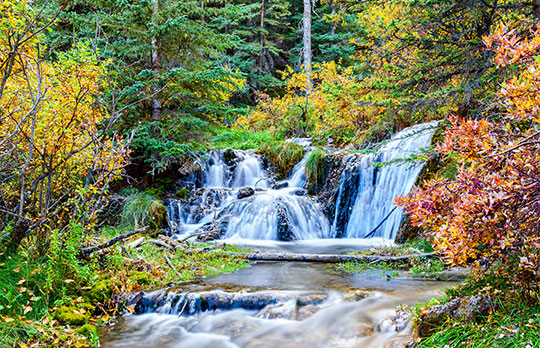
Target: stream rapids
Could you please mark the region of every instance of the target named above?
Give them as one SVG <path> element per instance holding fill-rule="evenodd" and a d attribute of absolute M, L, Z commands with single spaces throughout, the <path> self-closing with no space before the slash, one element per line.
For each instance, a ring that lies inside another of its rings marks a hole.
<path fill-rule="evenodd" d="M 406 274 L 386 279 L 377 271 L 348 274 L 324 264 L 257 262 L 246 269 L 233 274 L 225 274 L 185 285 L 140 294 L 134 302 L 135 313 L 125 316 L 117 326 L 101 333 L 101 345 L 105 348 L 205 348 L 340 347 L 400 347 L 410 339 L 411 325 L 405 315 L 396 315 L 396 308 L 428 300 L 438 295 L 441 288 L 453 285 L 453 278 L 442 281 L 425 280 Z M 303 141 L 306 151 L 305 158 L 296 165 L 286 180 L 278 181 L 265 169 L 261 158 L 251 151 L 223 150 L 212 151 L 200 173 L 186 178 L 181 184 L 195 194 L 195 198 L 166 201 L 170 230 L 178 237 L 210 229 L 218 229 L 218 242 L 226 242 L 262 251 L 335 254 L 392 244 L 403 218 L 401 210 L 392 205 L 395 196 L 409 193 L 425 164 L 401 159 L 421 154 L 421 148 L 429 147 L 437 122 L 410 127 L 398 133 L 374 152 L 343 155 L 341 173 L 332 204 L 324 207 L 316 197 L 307 196 L 305 167 L 311 148 L 309 141 Z"/>

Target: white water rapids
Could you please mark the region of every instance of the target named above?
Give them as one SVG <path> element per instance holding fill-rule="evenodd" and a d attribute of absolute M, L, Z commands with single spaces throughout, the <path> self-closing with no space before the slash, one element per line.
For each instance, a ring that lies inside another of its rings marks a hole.
<path fill-rule="evenodd" d="M 397 347 L 410 340 L 411 326 L 406 317 L 396 315 L 396 307 L 428 300 L 438 294 L 440 289 L 453 283 L 422 280 L 403 273 L 398 277 L 383 278 L 379 271 L 348 274 L 323 264 L 258 262 L 237 273 L 221 275 L 179 287 L 144 293 L 134 307 L 138 315 L 127 315 L 119 326 L 100 334 L 102 348 L 386 348 Z M 377 151 L 365 154 L 348 154 L 343 156 L 343 169 L 335 197 L 331 222 L 324 214 L 329 212 L 315 198 L 307 196 L 305 168 L 311 143 L 301 139 L 308 153 L 296 164 L 287 180 L 276 182 L 264 168 L 262 159 L 251 151 L 212 151 L 203 168 L 198 189 L 194 190 L 189 200 L 168 200 L 167 207 L 171 229 L 180 236 L 208 228 L 221 230 L 220 241 L 272 252 L 323 253 L 338 253 L 392 244 L 402 219 L 402 211 L 391 204 L 396 196 L 410 193 L 424 163 L 402 160 L 419 154 L 422 148 L 429 146 L 436 122 L 412 127 L 396 134 Z"/>
<path fill-rule="evenodd" d="M 199 190 L 201 198 L 194 203 L 172 200 L 168 202 L 167 207 L 171 228 L 181 234 L 187 234 L 210 224 L 218 225 L 222 231 L 220 237 L 226 239 L 277 240 L 306 240 L 336 238 L 364 238 L 379 237 L 393 241 L 402 220 L 402 210 L 392 204 L 395 197 L 409 193 L 425 163 L 412 160 L 411 156 L 421 154 L 421 149 L 429 146 L 437 124 L 433 122 L 408 128 L 396 134 L 374 153 L 344 155 L 345 169 L 342 173 L 336 201 L 333 221 L 329 222 L 318 200 L 306 195 L 306 164 L 311 147 L 307 147 L 306 155 L 293 169 L 288 179 L 271 188 L 274 179 L 264 170 L 261 158 L 251 151 L 233 150 L 234 163 L 227 159 L 223 150 L 212 151 L 202 173 L 202 186 Z M 254 188 L 254 194 L 238 198 L 239 191 L 246 187 Z"/>

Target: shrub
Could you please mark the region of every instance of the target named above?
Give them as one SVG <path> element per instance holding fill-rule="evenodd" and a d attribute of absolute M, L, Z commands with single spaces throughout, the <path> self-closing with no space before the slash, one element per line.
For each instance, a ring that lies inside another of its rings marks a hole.
<path fill-rule="evenodd" d="M 436 147 L 439 152 L 456 163 L 455 175 L 449 176 L 439 175 L 424 183 L 421 189 L 415 190 L 408 198 L 398 199 L 398 204 L 406 208 L 414 225 L 421 226 L 430 231 L 434 246 L 453 265 L 473 264 L 478 276 L 485 276 L 486 272 L 494 272 L 500 277 L 512 280 L 515 287 L 532 297 L 537 296 L 540 286 L 540 225 L 538 221 L 538 210 L 540 206 L 540 144 L 537 126 L 540 121 L 538 106 L 540 102 L 540 60 L 540 26 L 531 40 L 521 40 L 503 27 L 492 37 L 486 39 L 487 46 L 496 50 L 495 60 L 501 68 L 513 64 L 512 71 L 520 71 L 519 75 L 507 81 L 498 94 L 508 111 L 499 118 L 474 120 L 449 117 L 450 126 L 447 131 L 443 142 Z"/>
<path fill-rule="evenodd" d="M 271 166 L 277 169 L 278 178 L 283 179 L 287 177 L 290 173 L 295 164 L 302 160 L 304 153 L 304 149 L 302 146 L 292 143 L 280 142 L 282 143 L 272 143 L 261 147 L 256 151 L 268 160 Z"/>
<path fill-rule="evenodd" d="M 146 193 L 132 193 L 127 197 L 125 206 L 122 215 L 122 225 L 127 227 L 138 228 L 148 225 L 153 229 L 161 228 L 166 216 L 166 209 L 161 200 L 158 199 Z"/>

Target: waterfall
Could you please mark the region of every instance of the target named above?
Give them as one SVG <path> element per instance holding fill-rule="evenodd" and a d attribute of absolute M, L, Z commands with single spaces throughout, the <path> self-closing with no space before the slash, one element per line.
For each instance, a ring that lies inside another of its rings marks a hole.
<path fill-rule="evenodd" d="M 285 241 L 336 238 L 354 238 L 381 237 L 385 239 L 394 239 L 402 219 L 402 210 L 391 204 L 396 196 L 409 194 L 424 164 L 419 162 L 402 160 L 420 152 L 421 147 L 428 147 L 437 124 L 433 122 L 408 128 L 396 134 L 376 152 L 361 155 L 353 154 L 345 156 L 336 200 L 333 220 L 330 225 L 319 202 L 314 198 L 306 196 L 306 184 L 305 167 L 310 151 L 309 147 L 303 159 L 295 165 L 287 181 L 276 183 L 265 171 L 260 157 L 252 151 L 228 150 L 213 150 L 201 173 L 202 187 L 192 190 L 189 200 L 170 200 L 166 202 L 170 227 L 175 233 L 186 234 L 195 231 L 220 231 L 219 238 L 236 239 L 279 240 Z M 300 139 L 304 145 L 308 146 L 310 142 Z"/>
<path fill-rule="evenodd" d="M 312 198 L 306 197 L 303 188 L 305 184 L 305 165 L 307 155 L 293 169 L 287 184 L 278 189 L 270 189 L 272 182 L 264 170 L 259 156 L 250 151 L 228 150 L 216 150 L 211 152 L 202 174 L 203 187 L 192 191 L 189 201 L 169 199 L 166 203 L 170 227 L 175 233 L 187 234 L 197 230 L 210 230 L 221 229 L 221 238 L 236 239 L 259 239 L 284 241 L 329 238 L 330 234 L 329 223 L 318 202 Z"/>
<path fill-rule="evenodd" d="M 438 122 L 432 122 L 425 124 L 417 125 L 406 129 L 396 134 L 376 153 L 366 154 L 358 156 L 352 155 L 346 158 L 346 165 L 341 177 L 332 229 L 332 234 L 337 237 L 353 238 L 380 237 L 393 240 L 402 220 L 402 209 L 397 207 L 392 204 L 396 196 L 408 194 L 415 183 L 424 163 L 416 161 L 402 161 L 412 155 L 420 154 L 421 148 L 429 146 Z"/>
<path fill-rule="evenodd" d="M 311 152 L 309 149 L 305 154 L 302 160 L 294 166 L 291 174 L 288 181 L 288 187 L 304 188 L 307 182 L 305 166 Z"/>
<path fill-rule="evenodd" d="M 280 190 L 270 190 L 258 193 L 251 197 L 231 203 L 229 207 L 225 208 L 224 213 L 228 218 L 229 223 L 224 238 L 230 238 L 280 240 L 284 241 L 329 238 L 330 232 L 327 220 L 319 204 L 308 197 L 298 196 L 290 189 L 282 189 Z"/>

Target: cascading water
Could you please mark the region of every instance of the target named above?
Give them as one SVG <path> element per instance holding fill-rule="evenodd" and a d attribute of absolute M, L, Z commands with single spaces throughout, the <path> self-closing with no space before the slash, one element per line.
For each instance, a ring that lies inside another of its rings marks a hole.
<path fill-rule="evenodd" d="M 402 131 L 393 136 L 377 153 L 358 156 L 352 155 L 345 159 L 346 167 L 342 174 L 332 228 L 332 234 L 337 237 L 354 238 L 379 237 L 393 240 L 402 220 L 402 209 L 392 205 L 395 196 L 408 195 L 425 163 L 416 161 L 403 161 L 414 155 L 419 155 L 421 149 L 429 146 L 438 121 L 425 124 L 417 125 Z"/>
<path fill-rule="evenodd" d="M 190 233 L 199 229 L 219 229 L 222 238 L 236 239 L 283 240 L 285 241 L 330 238 L 329 224 L 319 204 L 313 199 L 305 196 L 305 164 L 307 156 L 294 167 L 290 177 L 280 189 L 270 189 L 271 180 L 264 171 L 259 157 L 252 152 L 242 151 L 234 151 L 234 155 L 217 150 L 212 152 L 203 172 L 203 188 L 194 191 L 193 198 L 188 201 L 168 200 L 167 207 L 171 229 L 179 233 Z"/>
<path fill-rule="evenodd" d="M 408 128 L 398 133 L 382 146 L 378 152 L 361 155 L 353 154 L 345 156 L 332 224 L 330 225 L 319 203 L 313 198 L 307 197 L 304 188 L 306 184 L 305 166 L 311 149 L 309 142 L 303 141 L 308 149 L 303 159 L 295 165 L 288 179 L 275 185 L 276 189 L 271 188 L 273 181 L 264 170 L 260 157 L 251 151 L 219 150 L 212 151 L 202 173 L 202 188 L 192 192 L 192 198 L 188 201 L 170 200 L 167 205 L 171 229 L 179 233 L 191 233 L 196 230 L 219 230 L 220 238 L 262 240 L 304 240 L 334 238 L 360 238 L 379 237 L 389 240 L 393 240 L 402 220 L 402 210 L 391 204 L 396 196 L 409 193 L 413 186 L 424 164 L 420 162 L 402 160 L 420 152 L 421 147 L 428 147 L 438 122 L 433 122 Z"/>

